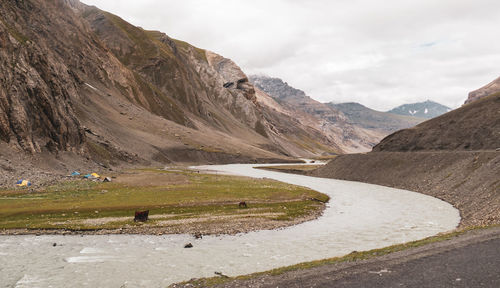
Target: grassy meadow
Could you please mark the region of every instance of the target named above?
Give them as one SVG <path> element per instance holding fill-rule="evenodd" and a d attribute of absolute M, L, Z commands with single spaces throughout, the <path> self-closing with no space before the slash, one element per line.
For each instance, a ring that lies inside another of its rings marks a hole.
<path fill-rule="evenodd" d="M 287 184 L 272 180 L 198 173 L 196 171 L 182 170 L 141 169 L 129 171 L 114 175 L 113 181 L 104 183 L 72 178 L 54 185 L 33 190 L 16 188 L 0 190 L 0 229 L 58 229 L 81 230 L 112 229 L 141 225 L 133 221 L 135 210 L 150 210 L 150 220 L 146 223 L 149 227 L 168 225 L 165 220 L 176 220 L 217 215 L 245 215 L 245 217 L 263 217 L 275 220 L 290 220 L 307 215 L 317 209 L 322 209 L 312 198 L 328 201 L 328 196 L 306 188 Z M 243 200 L 248 204 L 248 208 L 239 208 L 238 203 Z"/>

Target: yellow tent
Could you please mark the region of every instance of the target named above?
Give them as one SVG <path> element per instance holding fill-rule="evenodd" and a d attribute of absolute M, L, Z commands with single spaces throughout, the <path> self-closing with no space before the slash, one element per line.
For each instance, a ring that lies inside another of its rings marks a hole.
<path fill-rule="evenodd" d="M 91 176 L 98 178 L 100 178 L 100 174 L 99 176 L 98 174 L 94 172 L 94 173 L 91 174 Z"/>
<path fill-rule="evenodd" d="M 17 181 L 19 182 L 15 185 L 19 187 L 24 187 L 31 186 L 31 183 L 27 180 L 23 180 L 21 181 Z"/>

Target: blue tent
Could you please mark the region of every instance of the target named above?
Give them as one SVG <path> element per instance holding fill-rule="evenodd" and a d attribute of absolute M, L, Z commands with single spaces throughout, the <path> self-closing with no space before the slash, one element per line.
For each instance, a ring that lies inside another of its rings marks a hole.
<path fill-rule="evenodd" d="M 16 186 L 21 187 L 27 187 L 31 186 L 31 182 L 27 180 L 20 180 L 16 182 Z"/>
<path fill-rule="evenodd" d="M 82 177 L 87 179 L 92 177 L 92 175 L 91 174 L 87 174 Z"/>
<path fill-rule="evenodd" d="M 72 173 L 71 172 L 71 176 L 77 176 L 81 175 L 79 172 L 75 171 Z"/>

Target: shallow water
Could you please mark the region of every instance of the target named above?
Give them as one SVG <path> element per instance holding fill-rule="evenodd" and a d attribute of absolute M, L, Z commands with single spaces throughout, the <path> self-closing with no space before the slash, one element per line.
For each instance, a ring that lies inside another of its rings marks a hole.
<path fill-rule="evenodd" d="M 438 199 L 417 193 L 362 183 L 318 178 L 253 169 L 253 165 L 236 164 L 204 167 L 226 173 L 231 173 L 255 177 L 264 177 L 311 188 L 329 195 L 331 199 L 322 217 L 316 220 L 280 230 L 262 231 L 232 236 L 206 236 L 196 241 L 189 235 L 150 236 L 146 235 L 44 236 L 0 236 L 0 287 L 165 287 L 172 283 L 199 277 L 214 276 L 215 271 L 230 275 L 246 274 L 303 262 L 348 254 L 354 250 L 361 251 L 419 239 L 454 229 L 460 221 L 459 212 L 449 204 Z M 182 247 L 190 241 L 195 247 L 188 250 Z"/>

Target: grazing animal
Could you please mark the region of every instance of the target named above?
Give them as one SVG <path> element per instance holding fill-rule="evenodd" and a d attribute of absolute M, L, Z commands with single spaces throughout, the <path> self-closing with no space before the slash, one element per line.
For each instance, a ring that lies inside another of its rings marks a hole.
<path fill-rule="evenodd" d="M 148 220 L 149 210 L 144 210 L 146 211 L 135 211 L 135 212 L 134 222 L 138 222 L 136 221 L 142 222 L 146 222 Z"/>
<path fill-rule="evenodd" d="M 248 208 L 248 207 L 245 201 L 241 201 L 243 202 L 239 202 L 239 208 Z"/>
<path fill-rule="evenodd" d="M 202 239 L 202 233 L 200 232 L 198 232 L 194 234 L 194 238 L 197 239 Z"/>

